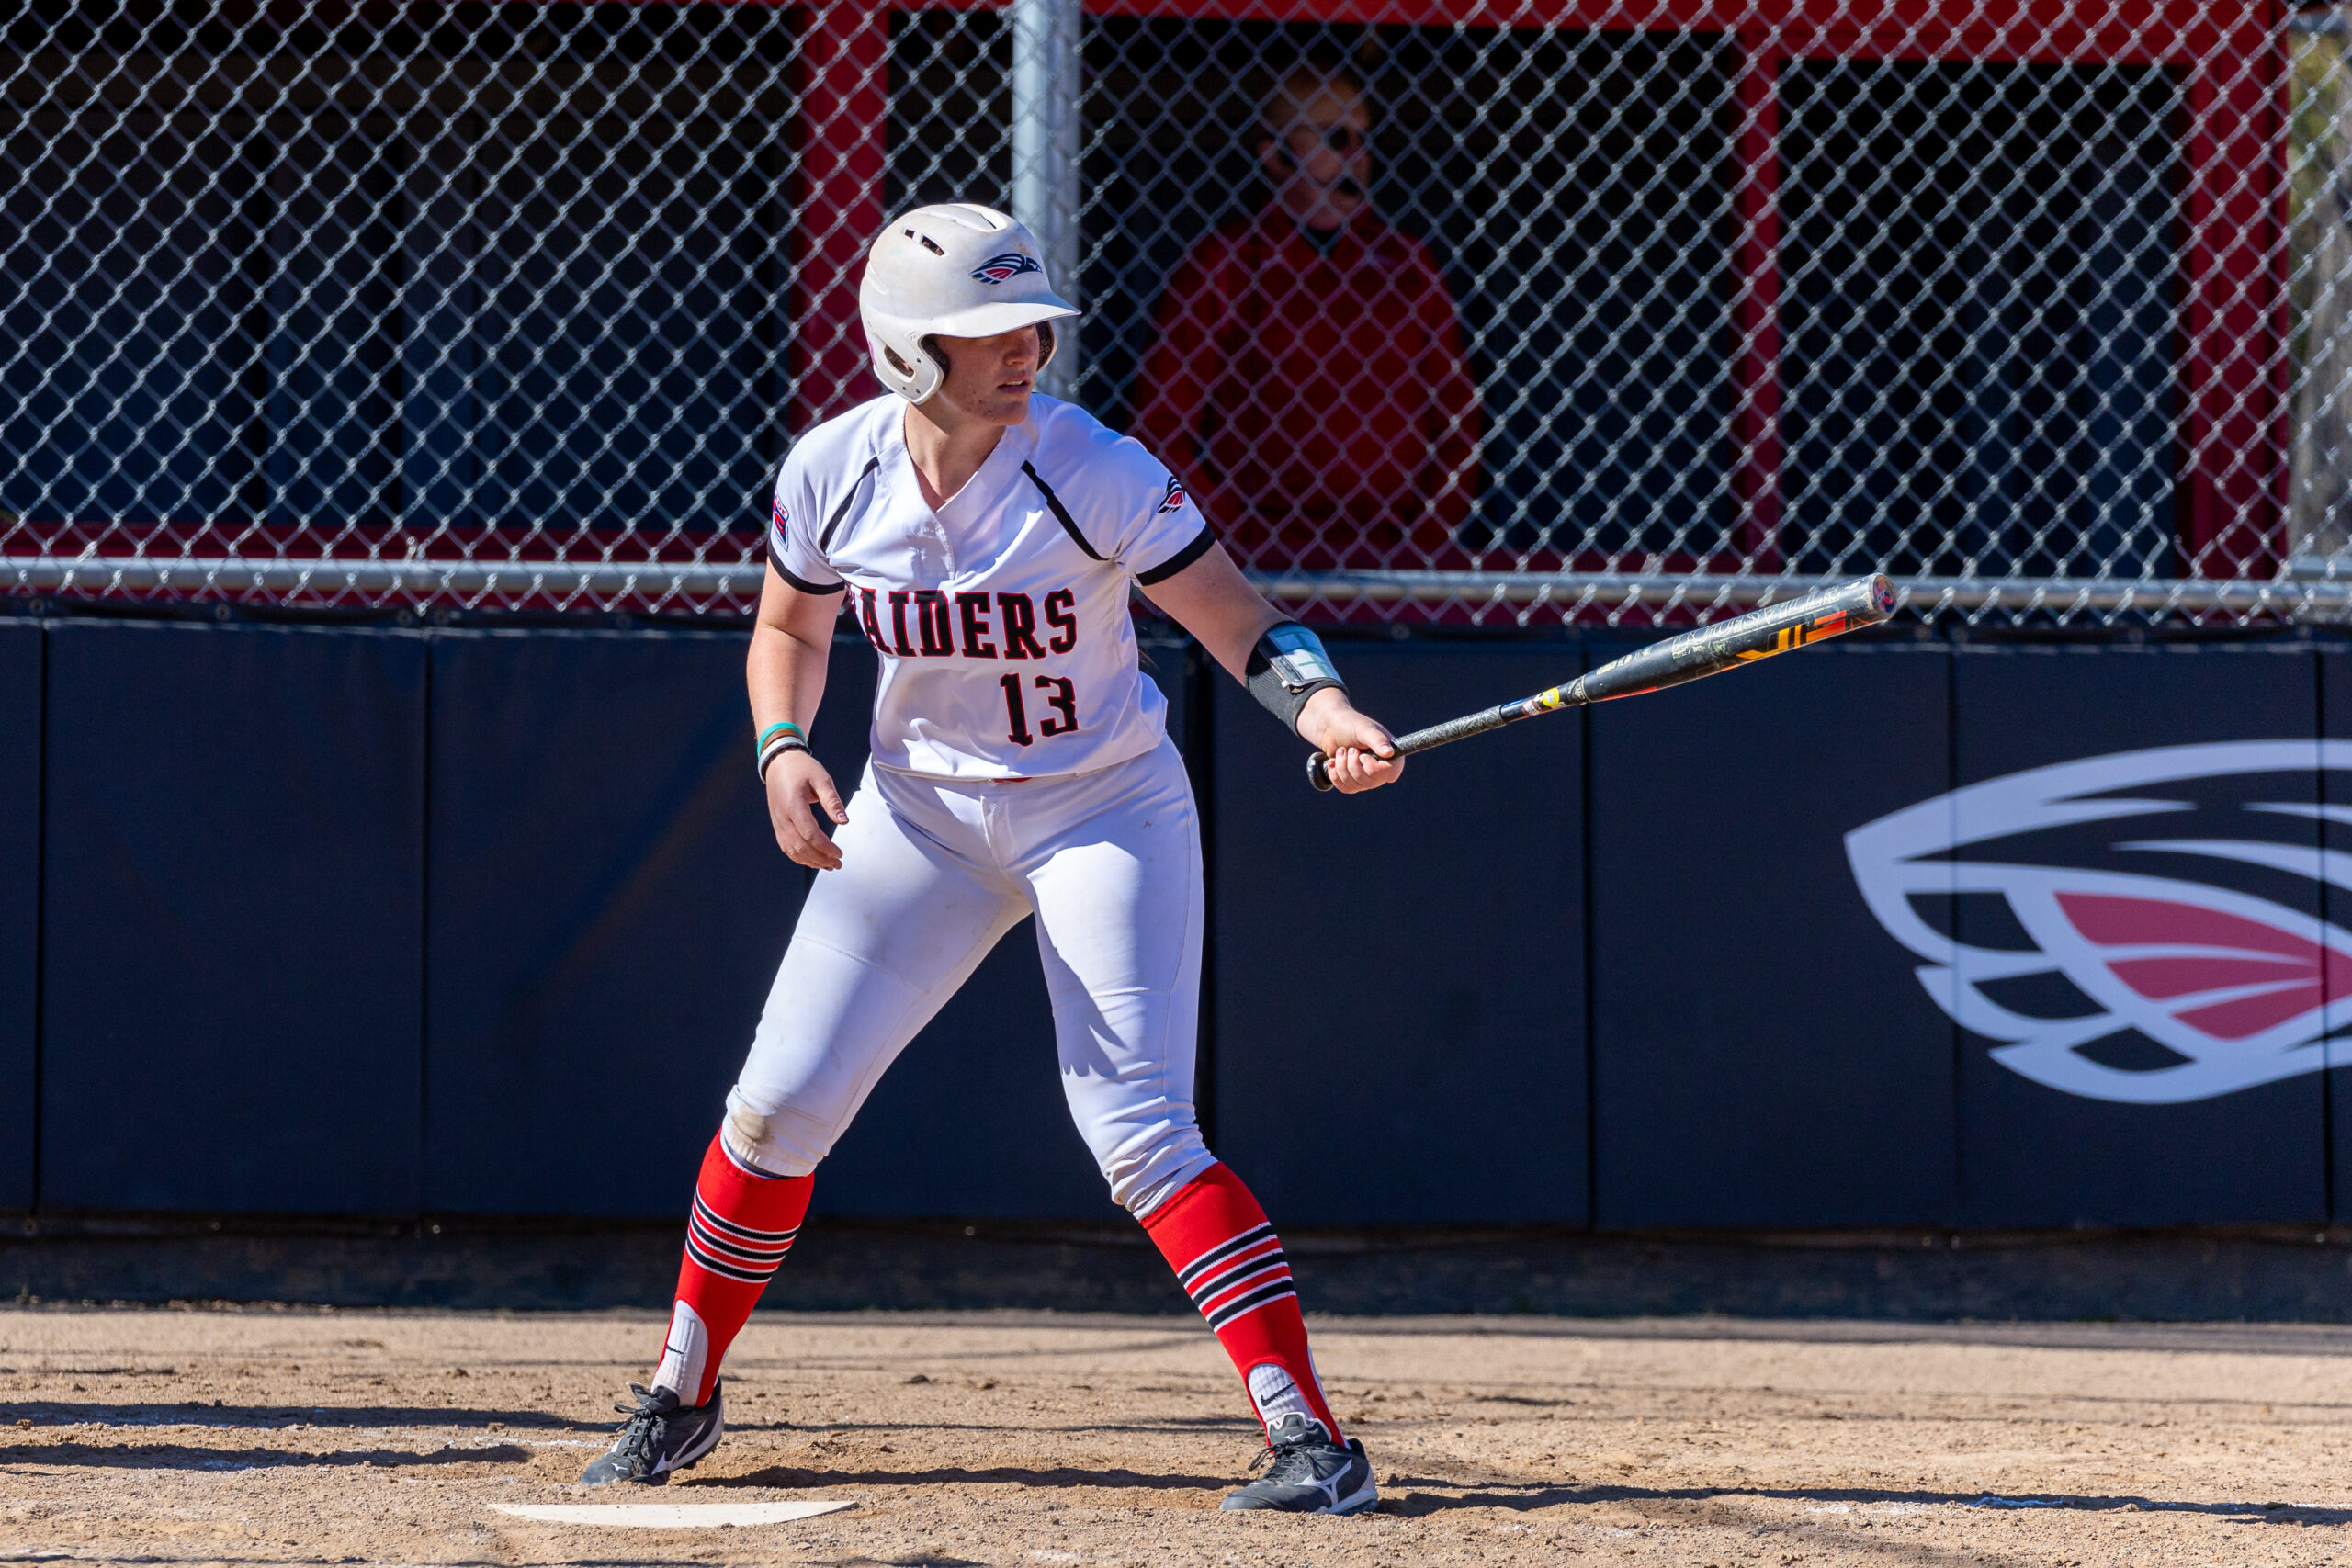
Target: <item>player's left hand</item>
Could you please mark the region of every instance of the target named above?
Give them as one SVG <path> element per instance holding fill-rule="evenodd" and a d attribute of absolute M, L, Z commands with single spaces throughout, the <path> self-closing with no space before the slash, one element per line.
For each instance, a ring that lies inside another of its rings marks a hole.
<path fill-rule="evenodd" d="M 1326 755 L 1329 776 L 1340 793 L 1360 793 L 1394 782 L 1402 773 L 1405 761 L 1393 755 L 1393 739 L 1386 728 L 1354 708 L 1343 690 L 1329 686 L 1310 696 L 1296 723 L 1299 735 Z"/>
<path fill-rule="evenodd" d="M 835 841 L 817 827 L 815 812 L 837 825 L 847 825 L 848 817 L 831 776 L 806 748 L 783 753 L 766 769 L 765 783 L 772 822 L 780 847 L 792 862 L 820 871 L 839 870 L 843 855 Z"/>

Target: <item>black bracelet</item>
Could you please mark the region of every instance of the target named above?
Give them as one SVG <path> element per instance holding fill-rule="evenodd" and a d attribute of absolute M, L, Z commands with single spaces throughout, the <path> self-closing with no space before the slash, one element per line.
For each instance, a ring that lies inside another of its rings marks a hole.
<path fill-rule="evenodd" d="M 789 750 L 809 750 L 806 741 L 797 733 L 782 733 L 774 735 L 762 749 L 756 761 L 756 771 L 763 784 L 768 766 L 778 757 Z"/>

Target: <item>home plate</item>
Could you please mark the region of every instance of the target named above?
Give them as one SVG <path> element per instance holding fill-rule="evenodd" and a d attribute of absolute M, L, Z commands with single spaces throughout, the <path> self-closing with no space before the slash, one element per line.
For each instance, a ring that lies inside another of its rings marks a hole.
<path fill-rule="evenodd" d="M 537 1522 L 626 1528 L 684 1529 L 757 1526 L 808 1518 L 853 1506 L 851 1500 L 809 1500 L 721 1503 L 639 1503 L 606 1505 L 490 1505 L 496 1511 Z"/>

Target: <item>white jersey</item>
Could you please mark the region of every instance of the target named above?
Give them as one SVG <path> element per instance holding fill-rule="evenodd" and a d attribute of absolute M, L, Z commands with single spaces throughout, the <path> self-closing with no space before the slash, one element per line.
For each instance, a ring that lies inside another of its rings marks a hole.
<path fill-rule="evenodd" d="M 1026 422 L 1007 429 L 976 475 L 935 512 L 924 502 L 904 437 L 905 400 L 887 394 L 816 427 L 794 446 L 778 476 L 769 532 L 770 560 L 782 577 L 803 592 L 848 592 L 847 607 L 881 659 L 870 742 L 874 762 L 897 771 L 954 778 L 1040 777 L 1091 772 L 1138 757 L 1158 746 L 1165 728 L 1165 700 L 1140 669 L 1129 606 L 1129 581 L 1148 586 L 1186 568 L 1210 548 L 1215 536 L 1180 484 L 1137 442 L 1111 431 L 1078 407 L 1034 394 Z"/>

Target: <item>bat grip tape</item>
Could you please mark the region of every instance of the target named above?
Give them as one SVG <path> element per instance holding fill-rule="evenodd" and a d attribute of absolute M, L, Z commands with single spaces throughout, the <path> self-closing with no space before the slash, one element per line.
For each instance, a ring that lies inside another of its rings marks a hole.
<path fill-rule="evenodd" d="M 1511 703 L 1454 719 L 1397 738 L 1394 745 L 1398 757 L 1408 756 L 1495 729 L 1528 716 L 1525 703 Z M 1334 787 L 1328 773 L 1328 759 L 1319 751 L 1308 759 L 1309 781 L 1317 791 L 1329 791 Z"/>

